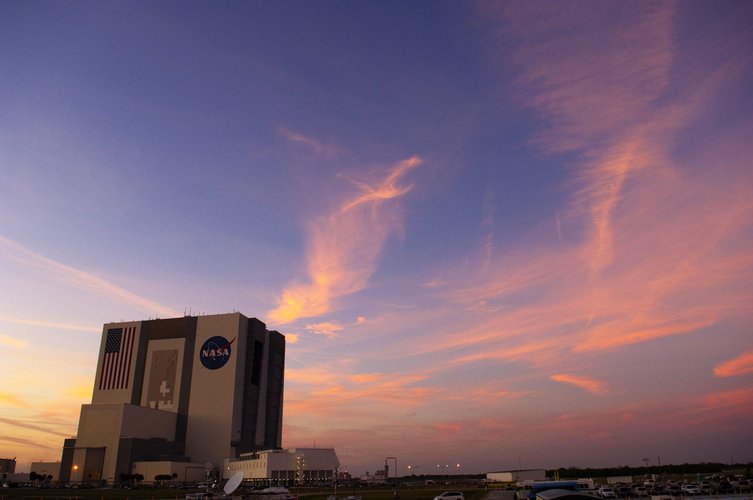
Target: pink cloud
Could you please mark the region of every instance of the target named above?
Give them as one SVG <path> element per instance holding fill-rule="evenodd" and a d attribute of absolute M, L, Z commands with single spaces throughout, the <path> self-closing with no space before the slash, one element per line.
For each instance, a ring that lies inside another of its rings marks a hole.
<path fill-rule="evenodd" d="M 549 378 L 554 381 L 572 385 L 579 388 L 596 395 L 605 395 L 608 391 L 608 387 L 605 382 L 590 378 L 569 374 L 553 374 Z"/>
<path fill-rule="evenodd" d="M 743 431 L 753 408 L 749 389 L 697 395 L 693 392 L 696 379 L 670 356 L 674 348 L 679 358 L 705 346 L 729 327 L 751 325 L 750 306 L 753 301 L 753 181 L 749 173 L 753 152 L 749 139 L 750 122 L 733 124 L 731 134 L 704 128 L 704 140 L 690 145 L 683 135 L 715 117 L 715 104 L 727 82 L 740 76 L 735 55 L 720 51 L 720 63 L 705 61 L 696 78 L 677 78 L 674 22 L 676 4 L 662 4 L 639 10 L 595 4 L 588 10 L 532 2 L 515 4 L 485 4 L 485 22 L 499 23 L 500 36 L 516 47 L 514 66 L 520 73 L 518 98 L 540 114 L 547 127 L 532 143 L 548 152 L 570 152 L 568 200 L 553 210 L 552 217 L 513 242 L 493 236 L 492 192 L 483 193 L 480 246 L 470 249 L 458 266 L 440 268 L 418 280 L 428 300 L 398 305 L 370 321 L 368 336 L 388 335 L 390 324 L 415 335 L 392 335 L 383 350 L 407 363 L 426 356 L 432 367 L 421 371 L 421 380 L 396 379 L 394 387 L 406 387 L 411 398 L 378 398 L 386 382 L 379 373 L 352 373 L 323 387 L 315 404 L 307 406 L 308 392 L 295 393 L 297 420 L 312 412 L 307 431 L 339 441 L 337 425 L 322 423 L 317 407 L 336 407 L 339 414 L 364 419 L 350 425 L 349 444 L 393 452 L 400 445 L 389 438 L 394 431 L 414 436 L 411 445 L 439 454 L 478 443 L 475 453 L 497 453 L 492 443 L 504 439 L 507 448 L 531 449 L 530 442 L 547 442 L 549 451 L 562 447 L 562 460 L 569 460 L 573 443 L 584 441 L 612 455 L 656 445 L 672 448 L 715 424 Z M 657 396 L 652 388 L 631 395 L 632 383 L 611 374 L 634 359 L 645 362 L 659 352 L 668 365 L 663 382 L 673 394 Z M 493 371 L 505 386 L 489 383 L 454 391 L 438 388 L 450 378 L 462 383 L 483 370 Z M 715 367 L 716 376 L 750 373 L 747 353 Z M 550 379 L 602 397 L 556 398 L 565 392 Z M 373 415 L 353 406 L 353 396 L 381 402 Z M 468 417 L 437 410 L 447 402 L 462 402 Z M 409 414 L 412 422 L 397 422 L 386 416 Z M 572 361 L 587 377 L 566 371 Z M 354 200 L 377 200 L 368 190 Z M 543 399 L 559 403 L 553 408 L 536 404 Z M 710 374 L 691 374 L 704 383 Z M 435 438 L 445 430 L 441 444 Z"/>
<path fill-rule="evenodd" d="M 753 373 L 753 351 L 748 351 L 735 358 L 719 364 L 713 370 L 715 376 L 720 377 L 730 377 L 743 375 Z"/>
<path fill-rule="evenodd" d="M 295 132 L 289 130 L 285 128 L 280 128 L 279 131 L 282 136 L 289 141 L 295 144 L 303 145 L 317 154 L 327 157 L 335 157 L 341 153 L 337 147 L 325 144 L 311 137 Z"/>
<path fill-rule="evenodd" d="M 486 4 L 485 19 L 506 42 L 516 42 L 514 65 L 521 73 L 519 99 L 541 113 L 549 125 L 538 141 L 552 151 L 574 150 L 579 155 L 572 162 L 573 177 L 569 202 L 555 213 L 556 232 L 549 221 L 535 228 L 514 247 L 491 257 L 485 250 L 476 263 L 449 270 L 427 282 L 444 284 L 433 289 L 439 298 L 467 308 L 467 320 L 460 328 L 448 328 L 429 343 L 415 343 L 419 352 L 452 352 L 455 363 L 473 363 L 484 360 L 517 360 L 541 365 L 568 353 L 594 353 L 704 331 L 726 320 L 746 321 L 752 292 L 744 285 L 753 279 L 753 185 L 745 169 L 753 160 L 753 151 L 743 135 L 720 136 L 697 146 L 697 154 L 679 163 L 675 147 L 685 131 L 714 111 L 714 101 L 740 68 L 732 59 L 705 63 L 712 68 L 695 79 L 681 81 L 672 77 L 676 56 L 673 41 L 674 4 L 661 4 L 639 12 L 628 8 L 608 24 L 602 19 L 615 14 L 611 7 L 595 5 L 593 10 L 557 8 L 547 4 Z M 662 99 L 671 87 L 673 99 Z"/>
<path fill-rule="evenodd" d="M 352 181 L 358 190 L 343 201 L 339 209 L 328 215 L 316 218 L 309 224 L 309 241 L 307 254 L 308 282 L 292 284 L 282 292 L 276 308 L 268 313 L 269 320 L 279 324 L 288 323 L 298 318 L 321 316 L 331 310 L 333 301 L 340 297 L 352 294 L 363 289 L 376 268 L 377 262 L 388 236 L 400 226 L 400 218 L 395 206 L 388 206 L 386 202 L 399 198 L 411 190 L 411 186 L 399 186 L 398 181 L 410 170 L 421 164 L 421 159 L 415 156 L 391 166 L 385 178 L 372 182 Z"/>

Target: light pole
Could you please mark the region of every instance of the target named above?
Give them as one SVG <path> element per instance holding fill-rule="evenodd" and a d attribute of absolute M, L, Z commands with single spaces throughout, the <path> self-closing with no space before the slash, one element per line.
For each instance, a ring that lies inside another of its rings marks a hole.
<path fill-rule="evenodd" d="M 441 470 L 443 467 L 445 471 L 444 474 L 446 477 L 449 466 L 448 464 L 443 465 L 439 464 L 437 464 L 439 475 L 443 475 L 441 474 Z"/>
<path fill-rule="evenodd" d="M 393 460 L 395 465 L 395 475 L 394 492 L 394 496 L 395 500 L 399 500 L 398 485 L 398 478 L 397 476 L 398 466 L 396 457 L 386 457 L 385 462 L 385 472 L 387 476 L 387 470 L 388 470 L 387 463 L 388 460 Z M 387 482 L 389 479 L 386 477 Z"/>
<path fill-rule="evenodd" d="M 409 471 L 410 474 L 411 472 L 414 477 L 416 474 L 415 470 L 419 468 L 421 466 L 408 465 L 407 467 Z"/>

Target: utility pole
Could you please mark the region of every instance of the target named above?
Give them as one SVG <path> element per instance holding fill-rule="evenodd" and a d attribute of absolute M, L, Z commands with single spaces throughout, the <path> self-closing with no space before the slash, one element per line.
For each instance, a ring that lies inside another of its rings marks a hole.
<path fill-rule="evenodd" d="M 395 457 L 386 457 L 385 462 L 385 471 L 386 479 L 389 483 L 388 472 L 387 474 L 388 466 L 387 460 L 394 460 L 395 470 L 394 494 L 394 500 L 399 500 L 398 484 L 398 480 L 397 473 L 398 469 L 397 458 Z"/>

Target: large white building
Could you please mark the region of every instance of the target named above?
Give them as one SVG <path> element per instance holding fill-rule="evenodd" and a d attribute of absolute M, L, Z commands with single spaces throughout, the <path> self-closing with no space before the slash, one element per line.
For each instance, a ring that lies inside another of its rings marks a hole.
<path fill-rule="evenodd" d="M 61 464 L 60 480 L 78 482 L 118 481 L 120 477 L 143 470 L 175 473 L 182 481 L 202 477 L 208 468 L 219 470 L 226 458 L 281 446 L 285 338 L 279 332 L 269 331 L 261 321 L 236 313 L 104 324 L 91 404 L 82 405 L 77 437 L 65 442 Z"/>

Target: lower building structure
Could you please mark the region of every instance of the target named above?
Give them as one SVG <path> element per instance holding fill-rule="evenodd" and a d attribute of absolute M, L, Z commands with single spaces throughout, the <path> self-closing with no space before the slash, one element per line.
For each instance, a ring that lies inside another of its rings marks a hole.
<path fill-rule="evenodd" d="M 61 467 L 61 462 L 31 462 L 30 469 L 30 474 L 35 473 L 39 477 L 51 481 L 58 481 L 59 479 Z"/>
<path fill-rule="evenodd" d="M 245 480 L 259 484 L 287 486 L 303 484 L 307 485 L 331 483 L 336 479 L 340 464 L 334 448 L 292 448 L 268 450 L 243 454 L 239 457 L 226 459 L 223 468 L 223 478 L 227 479 L 237 472 L 242 470 Z"/>
<path fill-rule="evenodd" d="M 16 463 L 16 458 L 0 458 L 0 474 L 4 474 L 15 473 Z"/>

